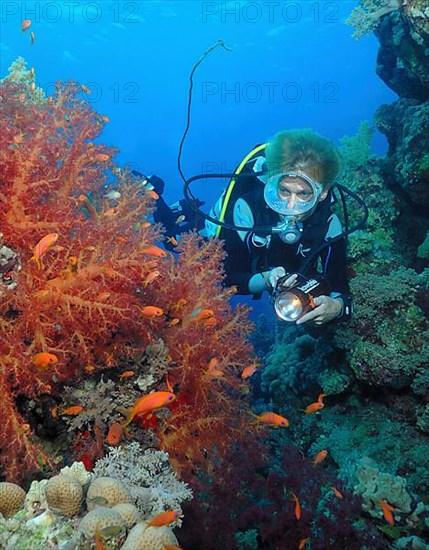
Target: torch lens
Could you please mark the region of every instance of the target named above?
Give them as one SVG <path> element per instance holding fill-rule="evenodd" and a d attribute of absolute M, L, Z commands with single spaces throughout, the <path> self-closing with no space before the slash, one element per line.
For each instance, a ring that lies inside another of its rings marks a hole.
<path fill-rule="evenodd" d="M 295 294 L 288 292 L 283 292 L 277 296 L 274 302 L 274 307 L 276 312 L 278 316 L 285 321 L 289 322 L 293 322 L 297 320 L 301 315 L 303 310 L 301 301 L 299 299 Z"/>

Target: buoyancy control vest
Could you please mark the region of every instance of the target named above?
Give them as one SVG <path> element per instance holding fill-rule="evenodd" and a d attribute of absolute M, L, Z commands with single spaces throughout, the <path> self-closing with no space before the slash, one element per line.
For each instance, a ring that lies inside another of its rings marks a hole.
<path fill-rule="evenodd" d="M 332 214 L 331 203 L 336 200 L 331 190 L 326 199 L 320 202 L 311 216 L 303 222 L 303 230 L 300 241 L 295 244 L 286 244 L 280 239 L 279 235 L 274 233 L 268 238 L 260 239 L 259 243 L 265 240 L 267 245 L 254 245 L 253 233 L 250 229 L 245 240 L 248 253 L 252 256 L 252 272 L 257 273 L 275 266 L 282 265 L 289 271 L 299 272 L 304 275 L 314 272 L 317 259 L 317 254 L 312 261 L 308 261 L 314 251 L 318 249 L 325 239 Z M 255 163 L 261 164 L 261 157 L 265 159 L 265 151 L 266 143 L 255 147 L 243 160 L 233 173 L 240 177 L 232 178 L 225 191 L 217 203 L 217 211 L 215 217 L 230 224 L 234 223 L 233 216 L 235 204 L 238 198 L 244 199 L 249 206 L 253 214 L 255 227 L 260 226 L 275 227 L 279 221 L 279 215 L 266 204 L 264 197 L 264 183 L 256 176 Z M 216 226 L 216 236 L 225 240 L 225 249 L 236 249 L 234 242 L 240 238 L 237 232 Z"/>

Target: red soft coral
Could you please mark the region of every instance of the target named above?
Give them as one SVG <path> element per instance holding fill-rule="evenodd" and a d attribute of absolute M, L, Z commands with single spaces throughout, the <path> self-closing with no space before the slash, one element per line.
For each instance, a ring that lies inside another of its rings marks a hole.
<path fill-rule="evenodd" d="M 227 302 L 234 291 L 222 287 L 223 272 L 221 268 L 224 254 L 221 244 L 214 239 L 203 245 L 197 234 L 187 234 L 179 245 L 179 261 L 169 260 L 168 276 L 162 283 L 165 297 L 170 301 L 170 316 L 180 321 L 164 331 L 163 337 L 170 351 L 171 356 L 176 365 L 171 374 L 172 383 L 177 385 L 178 397 L 168 421 L 159 427 L 158 434 L 162 448 L 168 451 L 176 466 L 183 471 L 196 471 L 199 467 L 210 468 L 210 462 L 223 456 L 234 441 L 240 440 L 249 428 L 249 412 L 243 396 L 248 391 L 247 384 L 240 378 L 241 371 L 254 360 L 253 350 L 247 339 L 253 327 L 247 319 L 247 309 L 239 306 L 233 311 Z M 204 320 L 199 320 L 198 314 L 204 310 L 210 310 L 215 315 L 210 319 L 216 321 L 213 325 Z M 216 369 L 220 376 L 207 372 L 209 361 L 213 358 L 219 360 Z"/>
<path fill-rule="evenodd" d="M 35 467 L 39 451 L 15 404 L 19 396 L 30 398 L 53 391 L 55 384 L 77 376 L 89 362 L 102 369 L 107 358 L 114 364 L 116 355 L 131 356 L 143 349 L 152 338 L 152 328 L 140 313 L 141 299 L 136 291 L 150 268 L 142 250 L 157 238 L 157 231 L 142 222 L 151 209 L 151 200 L 140 187 L 127 183 L 126 176 L 116 170 L 116 182 L 121 188 L 121 200 L 113 208 L 101 190 L 108 180 L 107 167 L 114 168 L 110 158 L 114 150 L 95 145 L 92 140 L 99 135 L 104 121 L 78 95 L 80 88 L 75 84 L 58 85 L 54 96 L 38 104 L 22 102 L 20 88 L 6 79 L 2 86 L 0 120 L 2 130 L 0 148 L 0 223 L 4 244 L 19 254 L 22 270 L 16 275 L 16 288 L 1 289 L 0 330 L 0 386 L 2 391 L 0 437 L 2 469 L 9 479 L 17 479 L 28 469 Z M 53 232 L 58 233 L 59 239 L 42 257 L 43 269 L 30 260 L 35 246 L 42 237 Z M 58 362 L 53 368 L 39 368 L 33 364 L 32 357 L 41 351 L 57 355 Z M 152 259 L 151 268 L 160 260 Z"/>
<path fill-rule="evenodd" d="M 251 346 L 245 341 L 251 329 L 244 307 L 231 310 L 227 302 L 233 291 L 222 288 L 222 247 L 217 241 L 205 243 L 194 233 L 183 238 L 178 261 L 172 255 L 158 256 L 149 249 L 160 237 L 159 229 L 145 221 L 154 203 L 140 185 L 129 181 L 129 175 L 115 167 L 111 160 L 114 150 L 93 144 L 105 121 L 79 98 L 80 87 L 74 83 L 57 85 L 54 97 L 34 102 L 22 102 L 22 89 L 8 79 L 1 88 L 0 135 L 0 225 L 5 245 L 20 255 L 14 278 L 17 287 L 0 288 L 0 387 L 2 392 L 0 433 L 1 469 L 9 480 L 17 480 L 36 466 L 41 456 L 37 441 L 16 403 L 26 399 L 54 393 L 62 382 L 83 376 L 88 365 L 92 370 L 115 366 L 119 357 L 132 357 L 160 337 L 167 343 L 174 367 L 170 376 L 178 396 L 171 415 L 160 422 L 156 430 L 162 447 L 170 452 L 179 469 L 188 471 L 199 466 L 209 468 L 212 455 L 222 456 L 232 442 L 247 430 L 249 416 L 242 397 L 247 387 L 238 374 L 253 359 Z M 58 232 L 59 238 L 41 258 L 42 266 L 31 260 L 35 246 L 45 235 Z M 44 368 L 34 364 L 32 358 L 42 351 L 58 357 L 58 364 Z M 161 307 L 165 315 L 148 320 L 142 313 L 142 307 L 147 305 Z M 216 356 L 223 374 L 218 379 L 206 373 L 209 360 Z M 116 185 L 122 195 L 119 200 L 106 199 L 105 188 L 108 183 Z M 213 318 L 199 320 L 199 313 L 205 309 L 213 311 Z M 155 271 L 159 272 L 156 277 L 146 278 Z"/>

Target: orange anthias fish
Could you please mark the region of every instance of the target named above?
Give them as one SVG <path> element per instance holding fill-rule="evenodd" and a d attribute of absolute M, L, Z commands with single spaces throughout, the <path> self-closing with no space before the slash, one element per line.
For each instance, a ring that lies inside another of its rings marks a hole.
<path fill-rule="evenodd" d="M 94 156 L 94 162 L 100 163 L 107 162 L 110 158 L 109 154 L 99 153 Z"/>
<path fill-rule="evenodd" d="M 141 253 L 149 255 L 156 257 L 165 257 L 167 256 L 167 252 L 159 247 L 155 245 L 153 245 L 141 250 Z"/>
<path fill-rule="evenodd" d="M 34 249 L 33 256 L 29 259 L 35 261 L 39 269 L 43 268 L 42 267 L 41 258 L 53 244 L 57 241 L 59 237 L 59 233 L 50 233 L 43 237 L 36 245 Z"/>
<path fill-rule="evenodd" d="M 178 324 L 179 322 L 180 324 L 180 319 L 178 318 L 174 318 L 170 320 L 167 324 L 168 327 L 172 327 Z"/>
<path fill-rule="evenodd" d="M 380 502 L 380 506 L 383 512 L 383 515 L 388 524 L 392 526 L 395 524 L 394 517 L 392 512 L 394 511 L 394 507 L 388 503 L 384 498 Z"/>
<path fill-rule="evenodd" d="M 301 511 L 302 513 L 300 502 L 298 497 L 295 493 L 291 492 L 291 495 L 292 499 L 295 503 L 295 516 L 298 521 L 301 517 Z"/>
<path fill-rule="evenodd" d="M 218 366 L 219 362 L 218 358 L 216 357 L 212 357 L 208 364 L 207 368 L 207 372 L 209 372 L 216 368 Z"/>
<path fill-rule="evenodd" d="M 26 19 L 22 21 L 21 30 L 23 32 L 27 30 L 32 25 L 32 21 L 30 19 Z"/>
<path fill-rule="evenodd" d="M 106 437 L 106 443 L 110 445 L 115 446 L 119 444 L 123 438 L 124 434 L 129 436 L 129 432 L 125 429 L 123 424 L 119 422 L 114 422 L 110 427 L 109 431 Z"/>
<path fill-rule="evenodd" d="M 219 360 L 215 357 L 213 357 L 210 361 L 208 365 L 207 370 L 203 373 L 214 377 L 223 377 L 225 373 L 221 370 L 217 368 L 219 364 Z"/>
<path fill-rule="evenodd" d="M 204 320 L 203 324 L 204 328 L 212 328 L 216 326 L 218 321 L 217 320 L 215 317 L 211 317 L 209 318 Z"/>
<path fill-rule="evenodd" d="M 214 312 L 210 309 L 204 309 L 200 311 L 195 315 L 194 320 L 197 324 L 198 323 L 201 321 L 206 320 L 210 318 L 214 317 Z"/>
<path fill-rule="evenodd" d="M 143 396 L 137 400 L 132 409 L 123 411 L 128 417 L 123 427 L 127 427 L 134 419 L 135 417 L 145 415 L 174 401 L 176 397 L 175 394 L 170 391 L 159 391 Z"/>
<path fill-rule="evenodd" d="M 105 550 L 105 546 L 102 540 L 102 539 L 99 528 L 97 527 L 95 531 L 95 550 Z"/>
<path fill-rule="evenodd" d="M 84 369 L 86 373 L 91 374 L 96 370 L 96 367 L 94 366 L 95 365 L 89 364 L 85 366 Z"/>
<path fill-rule="evenodd" d="M 281 427 L 285 427 L 289 426 L 289 420 L 284 417 L 272 412 L 268 411 L 264 412 L 257 416 L 255 414 L 255 418 L 252 423 L 262 423 L 273 426 Z"/>
<path fill-rule="evenodd" d="M 147 195 L 151 198 L 155 200 L 157 200 L 159 199 L 159 195 L 153 190 L 148 190 L 147 193 Z"/>
<path fill-rule="evenodd" d="M 156 270 L 154 270 L 147 275 L 143 283 L 143 284 L 145 288 L 151 283 L 159 276 L 160 276 L 160 271 Z"/>
<path fill-rule="evenodd" d="M 312 463 L 314 467 L 319 464 L 325 459 L 328 454 L 328 451 L 326 450 L 320 450 L 315 456 Z"/>
<path fill-rule="evenodd" d="M 180 512 L 178 511 L 164 511 L 166 512 L 159 513 L 148 522 L 148 526 L 154 526 L 159 527 L 168 525 L 178 519 Z"/>
<path fill-rule="evenodd" d="M 311 414 L 319 411 L 324 407 L 323 398 L 328 394 L 320 394 L 317 401 L 307 406 L 305 410 L 304 409 L 305 414 Z"/>
<path fill-rule="evenodd" d="M 175 247 L 179 245 L 179 243 L 175 237 L 171 236 L 166 239 L 168 243 L 169 242 L 170 243 Z"/>
<path fill-rule="evenodd" d="M 336 487 L 332 486 L 330 486 L 330 488 L 333 492 L 336 497 L 340 499 L 343 499 L 343 495 L 342 494 Z"/>
<path fill-rule="evenodd" d="M 84 407 L 80 405 L 74 405 L 76 406 L 71 406 L 61 410 L 59 414 L 62 415 L 67 415 L 72 416 L 77 415 L 83 412 L 84 411 Z"/>
<path fill-rule="evenodd" d="M 143 315 L 146 317 L 150 319 L 156 317 L 161 317 L 164 313 L 164 311 L 160 308 L 156 306 L 152 306 L 148 305 L 150 306 L 145 306 L 142 308 L 140 308 Z"/>
<path fill-rule="evenodd" d="M 298 550 L 304 550 L 307 544 L 307 543 L 310 539 L 310 537 L 306 537 L 306 538 L 301 539 L 299 543 Z"/>
<path fill-rule="evenodd" d="M 124 371 L 119 377 L 120 380 L 122 380 L 126 378 L 130 378 L 130 377 L 134 376 L 135 372 L 131 370 L 126 370 L 128 371 Z"/>
<path fill-rule="evenodd" d="M 118 209 L 113 207 L 111 208 L 110 208 L 105 211 L 104 211 L 102 215 L 105 217 L 111 217 L 117 214 L 118 213 Z"/>
<path fill-rule="evenodd" d="M 32 357 L 32 361 L 35 365 L 37 367 L 42 369 L 47 367 L 56 365 L 58 362 L 58 357 L 54 354 L 53 354 L 46 352 L 41 352 L 36 354 Z"/>
<path fill-rule="evenodd" d="M 241 377 L 244 379 L 251 377 L 254 374 L 258 367 L 258 363 L 254 363 L 250 365 L 246 367 L 245 367 L 241 373 Z"/>
<path fill-rule="evenodd" d="M 105 302 L 110 296 L 110 292 L 108 291 L 103 291 L 98 294 L 96 298 L 98 302 Z"/>

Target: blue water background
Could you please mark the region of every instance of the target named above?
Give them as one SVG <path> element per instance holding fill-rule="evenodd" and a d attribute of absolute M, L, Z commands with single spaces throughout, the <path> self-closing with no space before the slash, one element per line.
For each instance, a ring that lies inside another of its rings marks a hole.
<path fill-rule="evenodd" d="M 143 173 L 160 175 L 167 181 L 166 200 L 171 203 L 181 197 L 183 185 L 177 170 L 178 147 L 186 122 L 186 109 L 190 70 L 203 52 L 221 38 L 233 51 L 216 48 L 196 72 L 191 127 L 183 154 L 183 168 L 186 176 L 209 171 L 231 171 L 254 145 L 265 141 L 279 130 L 296 127 L 310 127 L 338 142 L 342 136 L 356 133 L 360 120 L 371 120 L 378 106 L 394 101 L 396 96 L 375 74 L 378 43 L 373 34 L 356 41 L 352 36 L 353 29 L 344 22 L 358 2 L 345 0 L 330 2 L 303 0 L 288 2 L 203 2 L 196 0 L 173 0 L 78 2 L 12 2 L 4 0 L 1 5 L 1 77 L 5 76 L 8 66 L 20 55 L 36 70 L 36 83 L 50 91 L 54 81 L 73 79 L 85 84 L 92 92 L 87 98 L 99 112 L 108 116 L 110 120 L 99 141 L 119 148 L 118 163 L 131 165 Z M 209 205 L 217 198 L 226 182 L 208 181 L 195 188 L 195 193 Z M 386 144 L 382 136 L 376 134 L 373 145 L 374 153 L 385 153 Z M 32 28 L 21 33 L 21 20 L 32 19 Z M 30 43 L 30 31 L 35 33 L 35 44 Z"/>

